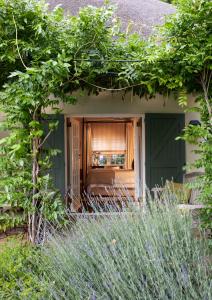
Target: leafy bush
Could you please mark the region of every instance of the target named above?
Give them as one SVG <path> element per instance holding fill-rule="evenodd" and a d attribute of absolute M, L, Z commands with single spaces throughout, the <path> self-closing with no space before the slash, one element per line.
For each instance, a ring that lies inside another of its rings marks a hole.
<path fill-rule="evenodd" d="M 193 188 L 197 189 L 200 193 L 199 194 L 198 200 L 204 204 L 205 208 L 202 212 L 201 217 L 202 221 L 202 225 L 207 229 L 212 230 L 212 224 L 211 220 L 212 212 L 212 153 L 212 130 L 211 132 L 212 124 L 212 116 L 208 115 L 206 104 L 203 98 L 199 97 L 195 100 L 201 109 L 200 113 L 201 119 L 201 125 L 196 126 L 191 124 L 187 125 L 184 130 L 184 134 L 182 138 L 186 141 L 194 145 L 199 145 L 194 152 L 198 155 L 198 159 L 196 159 L 192 166 L 188 168 L 193 167 L 197 169 L 204 170 L 203 174 L 197 178 L 193 184 Z M 212 108 L 212 98 L 209 98 L 210 105 Z M 194 111 L 198 111 L 200 109 L 195 107 Z"/>
<path fill-rule="evenodd" d="M 34 267 L 36 265 L 31 263 L 39 256 L 39 250 L 29 245 L 20 242 L 20 240 L 11 240 L 5 244 L 0 246 L 0 299 L 9 300 L 27 300 L 32 299 L 30 300 L 42 299 L 45 295 L 45 285 L 44 281 L 40 281 L 37 274 L 41 277 L 42 271 L 40 267 Z"/>
<path fill-rule="evenodd" d="M 197 240 L 192 233 L 192 221 L 189 215 L 183 214 L 178 211 L 172 206 L 166 204 L 162 206 L 151 205 L 147 211 L 134 210 L 130 213 L 123 212 L 113 213 L 93 218 L 85 218 L 73 223 L 71 228 L 62 235 L 56 234 L 51 235 L 48 245 L 44 249 L 44 264 L 48 257 L 48 266 L 46 270 L 47 280 L 54 283 L 48 286 L 51 299 L 166 299 L 210 299 L 210 284 L 208 267 L 206 261 L 210 251 L 204 238 Z"/>
<path fill-rule="evenodd" d="M 26 223 L 26 219 L 25 215 L 21 212 L 14 210 L 7 211 L 2 213 L 0 209 L 0 233 L 19 226 L 24 226 Z"/>

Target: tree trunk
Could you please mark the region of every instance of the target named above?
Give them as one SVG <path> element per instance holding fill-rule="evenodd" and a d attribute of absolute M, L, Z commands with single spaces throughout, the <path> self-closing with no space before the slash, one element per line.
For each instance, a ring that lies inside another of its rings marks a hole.
<path fill-rule="evenodd" d="M 211 126 L 212 124 L 212 111 L 211 100 L 209 98 L 209 91 L 212 75 L 212 71 L 204 69 L 202 74 L 201 75 L 201 83 L 204 95 L 204 98 L 208 112 L 209 116 L 209 122 Z"/>
<path fill-rule="evenodd" d="M 28 227 L 29 232 L 29 236 L 30 240 L 32 243 L 36 243 L 36 222 L 37 216 L 36 218 L 37 212 L 36 213 L 37 207 L 37 199 L 36 201 L 35 196 L 37 193 L 37 179 L 39 167 L 38 164 L 38 148 L 37 150 L 38 142 L 38 138 L 34 137 L 36 138 L 33 138 L 32 147 L 32 154 L 33 158 L 32 167 L 32 182 L 33 186 L 32 191 L 32 207 L 33 211 L 29 216 L 29 229 Z"/>
<path fill-rule="evenodd" d="M 38 199 L 36 199 L 36 194 L 38 193 L 37 182 L 38 184 L 39 168 L 39 162 L 38 164 L 39 156 L 39 150 L 40 138 L 35 136 L 32 141 L 32 192 L 32 210 L 33 210 L 29 215 L 29 220 L 28 229 L 29 239 L 34 245 L 37 241 L 37 233 L 38 227 L 37 229 L 38 215 Z M 34 113 L 33 117 L 33 121 L 38 121 L 39 119 L 39 113 L 37 114 Z"/>

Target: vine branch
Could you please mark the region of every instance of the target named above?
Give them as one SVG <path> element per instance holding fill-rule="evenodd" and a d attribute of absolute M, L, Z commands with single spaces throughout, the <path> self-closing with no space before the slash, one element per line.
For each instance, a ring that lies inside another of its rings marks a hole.
<path fill-rule="evenodd" d="M 204 98 L 206 103 L 209 115 L 210 121 L 211 123 L 212 121 L 212 109 L 210 104 L 209 95 L 208 95 L 212 72 L 210 71 L 208 75 L 208 69 L 206 72 L 205 68 L 201 76 L 201 79 L 200 79 L 204 94 Z"/>
<path fill-rule="evenodd" d="M 42 142 L 42 144 L 41 142 L 38 146 L 38 149 L 40 149 L 44 144 L 50 135 L 53 131 L 52 128 L 45 137 Z"/>
<path fill-rule="evenodd" d="M 15 19 L 14 14 L 12 14 L 13 18 L 14 26 L 15 24 L 16 38 L 16 46 L 18 53 L 18 55 L 21 61 L 23 66 L 24 66 L 25 69 L 29 69 L 28 68 L 25 64 L 22 57 L 19 49 L 18 40 L 18 34 L 17 25 Z"/>
<path fill-rule="evenodd" d="M 126 90 L 130 88 L 135 88 L 133 87 L 141 86 L 141 83 L 128 86 L 120 88 L 107 88 L 93 84 L 89 82 L 84 79 L 82 79 L 82 78 L 78 80 L 85 82 L 87 84 L 102 90 L 111 91 L 121 91 Z"/>

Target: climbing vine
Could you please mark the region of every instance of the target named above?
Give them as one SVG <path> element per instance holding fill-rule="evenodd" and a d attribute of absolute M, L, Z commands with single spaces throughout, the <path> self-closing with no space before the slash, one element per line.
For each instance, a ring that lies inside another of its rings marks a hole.
<path fill-rule="evenodd" d="M 212 32 L 211 21 L 212 3 L 208 0 L 178 0 L 177 5 L 178 10 L 176 14 L 169 18 L 165 24 L 160 28 L 159 35 L 155 37 L 152 44 L 149 48 L 152 52 L 146 57 L 151 61 L 150 68 L 151 78 L 155 80 L 157 89 L 157 85 L 167 88 L 169 93 L 177 94 L 179 104 L 188 112 L 199 112 L 201 120 L 199 125 L 187 124 L 182 138 L 189 143 L 195 144 L 196 148 L 195 152 L 199 155 L 193 166 L 188 166 L 188 168 L 194 167 L 199 170 L 203 170 L 204 174 L 198 178 L 193 187 L 200 191 L 199 200 L 206 205 L 202 215 L 203 225 L 207 228 L 211 228 L 212 204 L 212 107 L 212 42 L 211 38 Z M 196 98 L 193 108 L 188 106 L 188 95 L 191 94 Z M 140 73 L 138 63 L 135 70 Z"/>
<path fill-rule="evenodd" d="M 211 228 L 212 204 L 212 111 L 212 42 L 211 38 L 212 32 L 211 21 L 212 3 L 208 0 L 197 0 L 193 1 L 188 0 L 178 1 L 178 13 L 168 22 L 164 25 L 163 32 L 164 45 L 160 50 L 169 61 L 172 68 L 171 73 L 167 70 L 167 75 L 172 74 L 171 82 L 177 85 L 180 92 L 179 103 L 187 111 L 199 112 L 201 120 L 199 125 L 194 125 L 188 124 L 184 131 L 183 139 L 188 142 L 197 145 L 195 152 L 200 156 L 195 162 L 193 168 L 203 170 L 204 174 L 199 177 L 194 184 L 194 188 L 198 189 L 200 192 L 199 200 L 205 205 L 202 215 L 203 224 L 205 228 Z M 192 108 L 187 108 L 188 94 L 192 93 L 197 94 L 195 104 Z M 174 65 L 170 62 L 174 61 Z"/>
<path fill-rule="evenodd" d="M 65 15 L 61 7 L 56 7 L 53 11 L 49 11 L 44 1 L 26 0 L 20 0 L 12 1 L 0 0 L 0 62 L 1 66 L 0 81 L 0 111 L 4 112 L 6 120 L 2 125 L 3 130 L 10 130 L 10 135 L 0 141 L 1 145 L 0 154 L 0 203 L 7 203 L 14 207 L 22 208 L 28 223 L 28 229 L 30 240 L 34 243 L 42 242 L 47 222 L 52 222 L 63 219 L 64 208 L 60 193 L 54 188 L 49 172 L 52 162 L 52 157 L 59 154 L 57 149 L 46 149 L 46 143 L 49 137 L 58 125 L 55 121 L 47 122 L 49 108 L 54 115 L 60 113 L 59 105 L 61 101 L 72 104 L 78 99 L 72 96 L 72 92 L 80 89 L 84 89 L 97 94 L 104 89 L 115 91 L 125 90 L 140 96 L 153 97 L 157 92 L 166 95 L 173 93 L 178 93 L 180 105 L 187 106 L 187 93 L 194 92 L 202 94 L 200 108 L 193 108 L 201 111 L 203 118 L 202 127 L 190 127 L 185 130 L 184 138 L 187 140 L 194 136 L 197 143 L 200 136 L 206 138 L 200 144 L 201 158 L 196 164 L 205 168 L 204 187 L 202 195 L 206 202 L 210 203 L 211 169 L 210 155 L 211 147 L 211 38 L 211 31 L 210 20 L 211 4 L 209 0 L 179 1 L 177 15 L 170 18 L 162 28 L 159 34 L 147 41 L 136 34 L 121 33 L 119 21 L 114 18 L 114 8 L 110 5 L 100 8 L 87 7 L 80 11 L 77 17 Z"/>
<path fill-rule="evenodd" d="M 108 66 L 94 68 L 90 58 L 109 56 L 109 49 L 115 48 L 113 36 L 118 35 L 118 28 L 116 23 L 108 27 L 106 23 L 110 22 L 113 12 L 111 7 L 96 9 L 89 7 L 80 12 L 79 17 L 65 17 L 61 8 L 56 8 L 53 12 L 49 12 L 46 4 L 42 1 L 6 1 L 0 0 L 0 29 L 1 33 L 0 46 L 0 61 L 3 68 L 1 75 L 1 110 L 6 116 L 6 120 L 2 125 L 4 130 L 9 130 L 11 135 L 1 140 L 0 170 L 1 182 L 0 180 L 1 202 L 10 204 L 13 208 L 17 207 L 22 208 L 27 219 L 30 240 L 34 243 L 42 242 L 47 220 L 51 222 L 63 219 L 64 210 L 62 198 L 59 192 L 55 190 L 49 172 L 51 165 L 51 157 L 58 154 L 57 149 L 46 149 L 45 145 L 49 137 L 57 127 L 57 122 L 53 121 L 46 123 L 47 117 L 46 110 L 50 108 L 52 113 L 56 114 L 60 112 L 59 107 L 60 101 L 73 103 L 77 100 L 69 93 L 81 86 L 80 77 L 91 82 L 102 73 L 106 73 Z M 76 62 L 77 58 L 89 59 Z"/>

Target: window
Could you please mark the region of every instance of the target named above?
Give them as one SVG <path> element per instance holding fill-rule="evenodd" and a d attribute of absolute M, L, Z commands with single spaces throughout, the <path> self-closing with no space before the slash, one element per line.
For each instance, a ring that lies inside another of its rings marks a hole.
<path fill-rule="evenodd" d="M 125 164 L 125 159 L 126 155 L 122 153 L 120 154 L 107 153 L 93 152 L 92 155 L 92 166 L 122 166 L 122 168 Z"/>
<path fill-rule="evenodd" d="M 120 152 L 126 151 L 126 124 L 124 123 L 95 123 L 91 124 L 91 133 L 92 137 L 91 146 L 93 152 L 117 152 L 122 153 Z"/>
<path fill-rule="evenodd" d="M 111 165 L 122 165 L 122 167 L 125 163 L 125 154 L 112 154 L 111 157 Z"/>
<path fill-rule="evenodd" d="M 91 129 L 91 148 L 92 162 L 92 166 L 125 166 L 126 146 L 126 123 L 102 122 L 104 123 L 91 123 L 90 127 Z"/>

